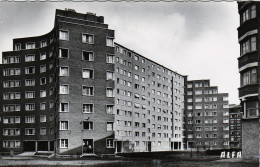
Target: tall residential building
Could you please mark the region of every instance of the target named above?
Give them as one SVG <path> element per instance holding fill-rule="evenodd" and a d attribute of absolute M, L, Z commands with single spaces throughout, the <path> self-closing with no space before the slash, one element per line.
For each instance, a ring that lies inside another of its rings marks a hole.
<path fill-rule="evenodd" d="M 259 111 L 259 68 L 258 64 L 260 55 L 258 51 L 259 49 L 259 35 L 258 31 L 260 30 L 260 2 L 238 2 L 238 10 L 240 17 L 240 25 L 237 30 L 238 30 L 238 39 L 240 46 L 240 57 L 238 57 L 238 64 L 240 75 L 239 100 L 240 98 L 243 115 L 242 124 L 242 143 L 243 156 L 244 158 L 253 157 L 260 154 L 259 149 Z"/>
<path fill-rule="evenodd" d="M 186 77 L 144 57 L 133 51 L 114 42 L 114 31 L 109 29 L 107 24 L 104 24 L 104 18 L 91 13 L 81 14 L 70 9 L 65 10 L 56 10 L 55 23 L 53 30 L 47 34 L 36 37 L 13 39 L 13 51 L 3 52 L 3 62 L 0 66 L 0 90 L 2 97 L 0 104 L 3 108 L 3 112 L 0 112 L 1 119 L 0 124 L 0 152 L 8 152 L 12 149 L 16 152 L 31 151 L 53 151 L 59 154 L 83 154 L 87 153 L 104 154 L 111 154 L 119 152 L 146 151 L 159 151 L 180 150 L 184 148 L 183 138 L 184 110 L 184 84 Z"/>
<path fill-rule="evenodd" d="M 230 105 L 229 108 L 229 140 L 230 148 L 237 148 L 241 149 L 242 147 L 242 122 L 241 124 L 242 115 L 241 106 L 239 105 Z"/>
<path fill-rule="evenodd" d="M 229 118 L 228 93 L 218 93 L 218 87 L 214 86 L 210 86 L 210 80 L 194 80 L 192 81 L 187 81 L 186 98 L 187 104 L 185 109 L 186 125 L 186 132 L 185 136 L 187 139 L 187 148 L 206 149 L 212 149 L 229 148 Z"/>

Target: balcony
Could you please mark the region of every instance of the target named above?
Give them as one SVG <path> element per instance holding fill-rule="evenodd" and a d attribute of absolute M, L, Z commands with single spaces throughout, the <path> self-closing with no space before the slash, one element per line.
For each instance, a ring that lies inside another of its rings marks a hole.
<path fill-rule="evenodd" d="M 258 27 L 257 18 L 253 18 L 249 20 L 248 20 L 243 23 L 237 28 L 238 32 L 238 36 L 239 38 L 249 31 L 256 29 L 258 29 Z"/>
<path fill-rule="evenodd" d="M 257 51 L 252 51 L 254 52 L 249 52 L 238 58 L 239 65 L 239 69 L 240 68 L 250 63 L 258 62 L 258 58 Z"/>
<path fill-rule="evenodd" d="M 244 95 L 257 94 L 258 92 L 258 85 L 256 84 L 251 84 L 249 85 L 248 85 L 238 88 L 239 90 L 239 97 L 246 96 Z"/>

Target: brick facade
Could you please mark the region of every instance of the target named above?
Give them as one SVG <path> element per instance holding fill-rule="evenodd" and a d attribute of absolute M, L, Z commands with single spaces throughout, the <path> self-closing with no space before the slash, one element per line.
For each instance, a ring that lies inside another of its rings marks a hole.
<path fill-rule="evenodd" d="M 34 37 L 13 39 L 13 51 L 3 53 L 3 62 L 1 66 L 0 87 L 2 97 L 0 104 L 5 110 L 1 112 L 0 131 L 0 152 L 8 152 L 12 149 L 16 152 L 33 151 L 49 151 L 61 154 L 113 154 L 119 152 L 126 152 L 183 150 L 184 146 L 183 140 L 184 88 L 186 77 L 171 70 L 121 45 L 114 42 L 114 31 L 109 29 L 107 24 L 104 24 L 104 17 L 89 13 L 81 15 L 70 9 L 65 10 L 56 10 L 55 24 L 53 30 L 45 35 Z"/>

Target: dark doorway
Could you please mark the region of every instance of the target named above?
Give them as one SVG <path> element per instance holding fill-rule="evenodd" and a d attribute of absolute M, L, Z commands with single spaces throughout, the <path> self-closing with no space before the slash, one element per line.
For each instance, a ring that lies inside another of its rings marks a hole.
<path fill-rule="evenodd" d="M 171 150 L 175 149 L 174 148 L 174 144 L 175 143 L 171 142 Z"/>
<path fill-rule="evenodd" d="M 24 152 L 36 151 L 35 150 L 35 141 L 24 141 Z"/>
<path fill-rule="evenodd" d="M 148 150 L 150 153 L 152 149 L 151 145 L 151 142 L 149 141 L 147 144 Z"/>
<path fill-rule="evenodd" d="M 50 150 L 48 151 L 54 151 L 54 141 L 51 141 L 49 142 L 50 146 Z"/>
<path fill-rule="evenodd" d="M 174 142 L 174 150 L 177 150 L 178 148 L 178 142 Z"/>
<path fill-rule="evenodd" d="M 121 153 L 122 147 L 122 141 L 116 141 L 116 151 L 117 153 Z"/>
<path fill-rule="evenodd" d="M 83 139 L 83 153 L 93 153 L 93 149 L 94 151 L 93 146 L 93 139 Z"/>
<path fill-rule="evenodd" d="M 179 142 L 179 148 L 177 149 L 181 149 L 181 142 Z"/>
<path fill-rule="evenodd" d="M 38 150 L 36 151 L 48 151 L 48 141 L 40 141 L 36 142 L 38 143 Z"/>

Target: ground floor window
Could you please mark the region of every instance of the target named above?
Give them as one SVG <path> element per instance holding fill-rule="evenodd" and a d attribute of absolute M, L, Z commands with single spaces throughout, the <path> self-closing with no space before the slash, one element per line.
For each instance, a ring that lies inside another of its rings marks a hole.
<path fill-rule="evenodd" d="M 68 139 L 60 139 L 60 148 L 68 148 Z"/>
<path fill-rule="evenodd" d="M 106 147 L 109 148 L 114 148 L 114 139 L 107 139 L 106 142 Z"/>
<path fill-rule="evenodd" d="M 20 146 L 20 141 L 3 141 L 3 147 L 6 148 L 19 148 Z"/>

